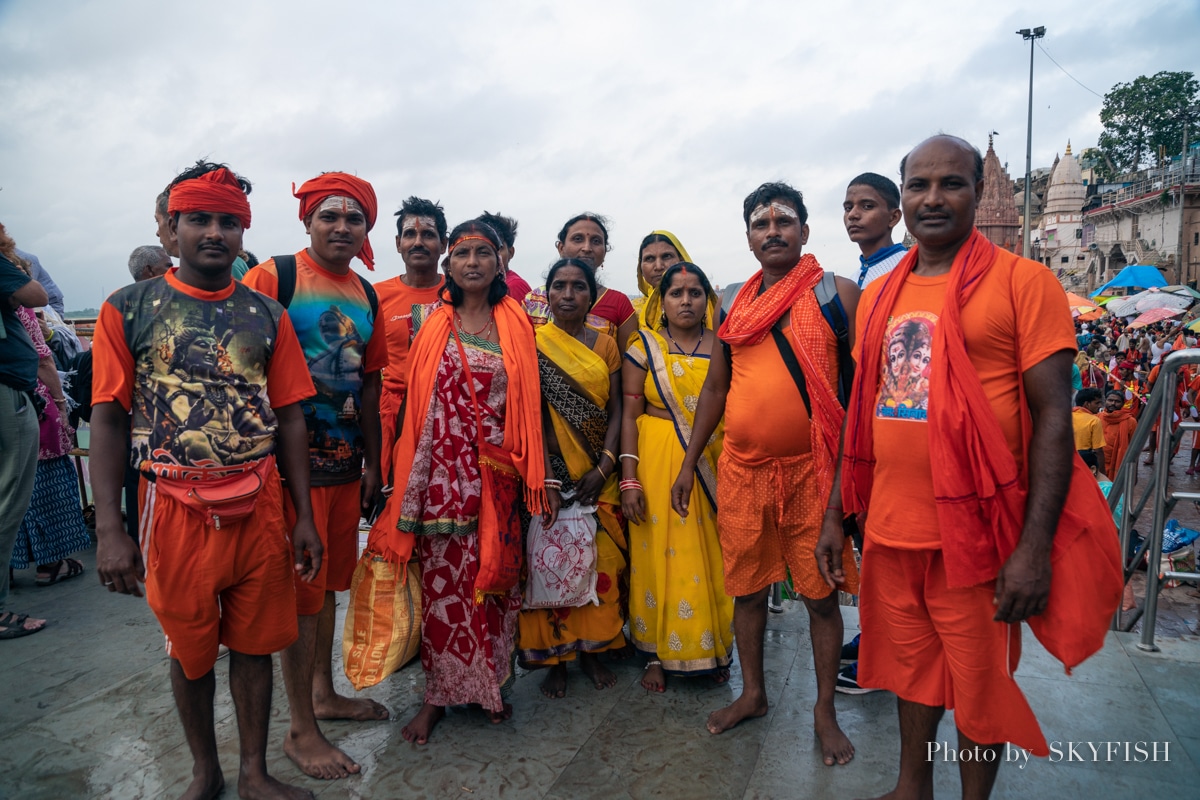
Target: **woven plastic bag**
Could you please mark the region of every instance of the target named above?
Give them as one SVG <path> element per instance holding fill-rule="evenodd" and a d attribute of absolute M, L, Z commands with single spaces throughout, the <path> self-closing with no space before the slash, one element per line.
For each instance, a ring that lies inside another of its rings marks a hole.
<path fill-rule="evenodd" d="M 353 576 L 343 635 L 343 664 L 346 675 L 357 690 L 375 685 L 417 656 L 420 651 L 422 602 L 420 569 L 416 560 L 410 561 L 405 570 L 368 549 L 360 557 Z"/>
<path fill-rule="evenodd" d="M 596 559 L 597 561 L 595 507 L 574 503 L 561 509 L 555 523 L 547 528 L 543 523 L 541 515 L 533 516 L 526 539 L 528 572 L 523 607 L 527 609 L 580 607 L 589 603 L 598 604 Z"/>

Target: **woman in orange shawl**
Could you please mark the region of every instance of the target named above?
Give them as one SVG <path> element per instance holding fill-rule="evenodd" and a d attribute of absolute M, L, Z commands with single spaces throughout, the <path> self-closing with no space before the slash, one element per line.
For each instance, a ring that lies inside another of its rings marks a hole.
<path fill-rule="evenodd" d="M 482 542 L 478 528 L 484 503 L 509 511 L 523 498 L 531 513 L 541 513 L 547 501 L 544 485 L 546 474 L 534 334 L 520 306 L 509 298 L 497 255 L 501 242 L 494 230 L 479 221 L 460 224 L 451 234 L 442 304 L 413 317 L 415 336 L 409 359 L 409 390 L 393 461 L 396 490 L 372 533 L 372 546 L 393 562 L 405 562 L 416 552 L 422 568 L 422 665 L 427 675 L 423 707 L 401 732 L 406 740 L 423 745 L 448 705 L 479 704 L 495 724 L 511 716 L 511 706 L 502 699 L 511 682 L 515 632 L 521 600 L 516 584 L 502 592 L 478 592 L 475 580 L 487 566 L 481 556 L 494 542 Z M 512 459 L 512 473 L 492 470 L 494 496 L 484 497 L 481 473 L 480 442 L 503 448 Z M 499 539 L 520 542 L 519 516 L 501 513 Z"/>

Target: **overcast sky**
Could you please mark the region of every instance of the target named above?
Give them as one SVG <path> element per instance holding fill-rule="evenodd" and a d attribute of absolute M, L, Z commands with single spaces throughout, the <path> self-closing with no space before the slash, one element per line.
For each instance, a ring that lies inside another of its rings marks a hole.
<path fill-rule="evenodd" d="M 611 252 L 600 277 L 616 289 L 635 291 L 634 265 L 639 239 L 654 228 L 671 229 L 717 284 L 743 279 L 757 267 L 745 244 L 741 200 L 762 181 L 783 179 L 803 190 L 811 214 L 809 248 L 828 270 L 856 275 L 858 249 L 848 241 L 840 217 L 845 185 L 857 173 L 873 170 L 898 180 L 898 161 L 917 141 L 940 130 L 961 135 L 984 149 L 989 130 L 1013 178 L 1024 173 L 1029 47 L 1014 30 L 1045 25 L 1044 49 L 1079 81 L 1102 96 L 1113 84 L 1162 70 L 1197 70 L 1200 5 L 1193 0 L 1071 0 L 1064 2 L 741 2 L 733 0 L 566 2 L 223 2 L 0 0 L 0 217 L 21 248 L 36 253 L 65 292 L 67 309 L 92 307 L 129 280 L 127 258 L 134 246 L 154 243 L 153 198 L 178 171 L 200 157 L 226 162 L 253 182 L 253 223 L 244 244 L 261 258 L 298 250 L 307 243 L 289 187 L 324 170 L 346 170 L 373 182 L 382 209 L 373 235 L 378 280 L 402 271 L 391 214 L 410 193 L 442 201 L 451 225 L 489 209 L 517 217 L 520 224 L 514 268 L 535 285 L 553 258 L 555 234 L 566 218 L 587 209 L 611 218 Z M 1097 142 L 1101 100 L 1067 76 L 1038 49 L 1035 58 L 1033 165 L 1046 167 L 1070 139 L 1076 152 Z"/>

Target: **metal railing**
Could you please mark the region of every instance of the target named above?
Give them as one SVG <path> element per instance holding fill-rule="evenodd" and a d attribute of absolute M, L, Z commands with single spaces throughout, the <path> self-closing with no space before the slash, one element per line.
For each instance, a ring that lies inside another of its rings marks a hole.
<path fill-rule="evenodd" d="M 1173 425 L 1181 368 L 1200 364 L 1200 348 L 1191 348 L 1168 354 L 1162 361 L 1159 376 L 1139 420 L 1125 456 L 1115 477 L 1108 500 L 1110 509 L 1116 513 L 1124 571 L 1124 580 L 1127 585 L 1144 557 L 1147 561 L 1145 598 L 1127 615 L 1119 608 L 1113 619 L 1113 630 L 1130 631 L 1140 618 L 1143 622 L 1139 649 L 1156 652 L 1155 629 L 1159 595 L 1165 580 L 1200 580 L 1200 573 L 1161 571 L 1163 532 L 1169 515 L 1178 501 L 1200 501 L 1200 492 L 1171 491 L 1168 485 L 1172 452 L 1186 431 L 1200 431 L 1200 422 L 1187 420 Z M 1142 450 L 1152 435 L 1157 436 L 1157 457 L 1149 479 L 1138 493 L 1137 468 Z M 1131 555 L 1130 544 L 1132 527 L 1142 516 L 1149 502 L 1151 509 L 1150 528 L 1140 546 Z M 1158 425 L 1157 433 L 1153 429 L 1156 421 Z"/>

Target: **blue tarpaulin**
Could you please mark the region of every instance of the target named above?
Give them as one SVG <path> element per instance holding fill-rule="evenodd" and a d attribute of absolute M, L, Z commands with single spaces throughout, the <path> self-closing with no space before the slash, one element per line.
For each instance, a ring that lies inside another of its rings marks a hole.
<path fill-rule="evenodd" d="M 1143 288 L 1160 287 L 1168 285 L 1161 273 L 1156 267 L 1147 265 L 1131 265 L 1126 267 L 1115 277 L 1110 281 L 1092 292 L 1089 296 L 1095 296 L 1107 293 L 1111 289 L 1124 287 Z"/>

